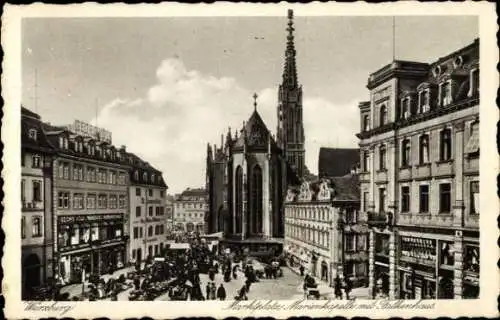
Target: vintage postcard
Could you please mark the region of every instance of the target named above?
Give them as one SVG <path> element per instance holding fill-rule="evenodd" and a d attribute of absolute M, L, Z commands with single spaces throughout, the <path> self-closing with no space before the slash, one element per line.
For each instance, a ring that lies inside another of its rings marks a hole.
<path fill-rule="evenodd" d="M 499 287 L 496 177 L 499 163 L 495 140 L 498 111 L 494 104 L 498 85 L 495 5 L 487 3 L 407 3 L 216 4 L 106 5 L 101 4 L 5 6 L 2 21 L 2 97 L 5 102 L 2 121 L 4 213 L 1 226 L 5 236 L 2 291 L 6 299 L 6 318 L 72 317 L 77 318 L 183 317 L 314 316 L 427 317 L 496 316 Z"/>

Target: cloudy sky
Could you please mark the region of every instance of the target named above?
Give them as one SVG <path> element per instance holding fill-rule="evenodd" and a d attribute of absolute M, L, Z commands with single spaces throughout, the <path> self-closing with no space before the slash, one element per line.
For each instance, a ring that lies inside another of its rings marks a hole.
<path fill-rule="evenodd" d="M 199 187 L 204 185 L 206 142 L 220 144 L 220 134 L 240 127 L 253 111 L 252 93 L 259 93 L 258 109 L 272 133 L 276 132 L 277 87 L 280 81 L 284 60 L 286 16 L 281 17 L 93 18 L 32 18 L 22 20 L 22 68 L 23 84 L 22 101 L 25 106 L 41 115 L 44 121 L 59 125 L 72 123 L 76 119 L 95 123 L 97 113 L 98 125 L 112 131 L 114 145 L 126 144 L 129 151 L 136 153 L 162 171 L 172 193 L 181 191 L 187 187 Z M 300 17 L 295 18 L 298 74 L 304 93 L 304 114 L 306 141 L 306 162 L 310 170 L 316 174 L 319 147 L 357 147 L 357 141 L 354 135 L 359 129 L 358 102 L 369 98 L 365 86 L 369 75 L 392 60 L 392 17 Z M 475 17 L 406 17 L 396 17 L 396 59 L 430 62 L 472 42 L 478 35 L 478 23 Z"/>

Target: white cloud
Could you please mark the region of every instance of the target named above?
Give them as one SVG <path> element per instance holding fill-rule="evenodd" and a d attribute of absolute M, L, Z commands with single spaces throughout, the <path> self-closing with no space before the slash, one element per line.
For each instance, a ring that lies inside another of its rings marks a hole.
<path fill-rule="evenodd" d="M 113 143 L 117 145 L 125 144 L 128 151 L 135 153 L 163 172 L 171 192 L 178 192 L 187 187 L 204 186 L 205 176 L 206 142 L 220 144 L 220 134 L 226 134 L 229 125 L 234 133 L 236 128 L 241 128 L 242 122 L 247 120 L 253 111 L 252 91 L 243 87 L 233 78 L 217 78 L 192 70 L 188 70 L 180 59 L 167 59 L 162 62 L 156 72 L 157 82 L 148 92 L 146 96 L 132 99 L 116 99 L 107 104 L 100 112 L 98 124 L 113 133 Z M 304 121 L 306 137 L 306 161 L 311 171 L 316 172 L 319 146 L 332 146 L 355 147 L 357 142 L 354 133 L 358 131 L 358 119 L 357 102 L 347 106 L 338 106 L 319 97 L 304 97 Z M 264 88 L 259 91 L 258 110 L 270 130 L 275 134 L 276 122 L 277 88 Z"/>

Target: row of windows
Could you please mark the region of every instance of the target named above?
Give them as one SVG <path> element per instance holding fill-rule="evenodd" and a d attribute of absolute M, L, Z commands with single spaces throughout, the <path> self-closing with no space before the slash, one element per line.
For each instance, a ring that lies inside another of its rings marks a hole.
<path fill-rule="evenodd" d="M 165 213 L 165 207 L 161 206 L 148 206 L 148 216 L 153 216 L 153 214 L 156 216 L 163 216 Z M 141 217 L 142 215 L 142 206 L 136 206 L 136 217 Z"/>
<path fill-rule="evenodd" d="M 142 177 L 143 182 L 158 183 L 162 182 L 161 181 L 161 177 L 160 175 L 152 174 L 149 175 L 147 172 L 143 172 Z M 134 172 L 134 178 L 137 182 L 139 179 L 139 172 L 140 171 L 136 170 Z M 150 179 L 147 178 L 149 177 Z"/>
<path fill-rule="evenodd" d="M 27 230 L 30 229 L 31 231 L 31 237 L 40 237 L 43 235 L 43 231 L 42 216 L 33 216 L 31 219 L 31 223 L 30 228 L 28 228 L 26 218 L 25 216 L 22 216 L 21 221 L 21 235 L 22 239 L 25 239 L 26 237 Z"/>
<path fill-rule="evenodd" d="M 57 174 L 58 178 L 63 179 L 70 179 L 80 181 L 95 182 L 105 184 L 111 184 L 126 185 L 127 181 L 125 173 L 118 173 L 114 171 L 102 169 L 97 169 L 97 168 L 88 166 L 84 168 L 84 166 L 80 164 L 75 164 L 71 165 L 67 162 L 59 162 L 57 169 Z"/>
<path fill-rule="evenodd" d="M 180 213 L 178 212 L 174 215 L 177 217 L 185 216 L 189 217 L 198 218 L 203 218 L 205 215 L 205 213 L 198 212 L 194 212 Z"/>
<path fill-rule="evenodd" d="M 60 247 L 65 247 L 83 244 L 90 244 L 92 241 L 118 239 L 122 236 L 123 230 L 123 223 L 115 222 L 105 225 L 100 225 L 97 223 L 88 224 L 90 223 L 67 225 L 60 225 L 58 229 L 58 243 Z"/>
<path fill-rule="evenodd" d="M 176 203 L 175 206 L 178 209 L 182 208 L 184 209 L 188 208 L 187 209 L 193 208 L 191 209 L 198 209 L 196 208 L 202 209 L 207 206 L 206 204 L 202 203 Z"/>
<path fill-rule="evenodd" d="M 439 84 L 437 94 L 432 92 L 431 88 L 423 88 L 418 91 L 416 105 L 411 96 L 406 96 L 400 100 L 399 117 L 401 119 L 407 119 L 415 115 L 428 112 L 432 109 L 432 96 L 433 94 L 437 95 L 437 105 L 445 107 L 453 103 L 453 96 L 455 87 L 453 84 L 453 80 L 449 79 Z M 479 69 L 473 69 L 470 73 L 470 89 L 468 93 L 468 97 L 475 95 L 479 92 Z M 389 122 L 388 116 L 387 105 L 382 103 L 378 108 L 378 125 L 383 126 Z M 370 131 L 370 116 L 366 114 L 362 116 L 362 131 Z M 377 96 L 376 92 L 373 97 Z"/>
<path fill-rule="evenodd" d="M 136 196 L 142 196 L 142 192 L 141 188 L 137 187 L 136 188 Z M 156 191 L 152 189 L 148 189 L 148 193 L 147 193 L 149 197 L 154 197 L 154 191 Z M 160 197 L 163 198 L 165 197 L 165 192 L 164 190 L 160 190 Z"/>
<path fill-rule="evenodd" d="M 287 208 L 289 209 L 284 211 L 287 217 L 291 218 L 306 219 L 310 220 L 329 221 L 329 209 L 327 208 Z"/>
<path fill-rule="evenodd" d="M 165 227 L 163 224 L 159 224 L 154 226 L 149 226 L 147 229 L 147 237 L 151 237 L 157 235 L 163 235 L 165 232 Z M 144 228 L 142 227 L 134 227 L 133 230 L 133 238 L 136 239 L 143 238 L 144 234 L 143 232 Z"/>
<path fill-rule="evenodd" d="M 113 147 L 108 147 L 105 145 L 101 145 L 94 143 L 90 141 L 85 143 L 78 138 L 72 141 L 72 151 L 79 153 L 83 153 L 85 147 L 87 155 L 92 156 L 96 156 L 105 160 L 110 160 L 114 161 L 119 160 L 122 158 L 121 152 Z M 65 136 L 59 136 L 58 142 L 59 144 L 59 148 L 65 150 L 69 150 L 69 139 Z"/>
<path fill-rule="evenodd" d="M 368 250 L 368 236 L 364 234 L 358 234 L 348 233 L 344 235 L 344 248 L 345 252 L 349 252 L 362 251 Z"/>
<path fill-rule="evenodd" d="M 285 236 L 296 239 L 316 246 L 320 246 L 325 248 L 329 247 L 329 231 L 314 230 L 311 228 L 296 225 L 292 224 L 287 224 L 285 227 Z"/>
<path fill-rule="evenodd" d="M 119 208 L 121 209 L 126 208 L 126 195 L 116 195 L 98 194 L 90 193 L 86 194 L 82 193 L 76 193 L 70 194 L 70 192 L 64 191 L 60 191 L 58 194 L 58 209 L 69 209 L 71 205 L 70 203 L 72 202 L 72 208 L 75 209 L 108 209 L 106 208 L 113 209 Z"/>
<path fill-rule="evenodd" d="M 439 213 L 450 213 L 452 208 L 451 197 L 451 183 L 443 183 L 439 185 Z M 418 188 L 418 213 L 429 213 L 430 191 L 429 185 L 420 185 Z M 470 207 L 469 209 L 471 214 L 479 214 L 479 181 L 470 181 Z M 410 212 L 410 205 L 411 193 L 410 186 L 401 186 L 401 201 L 400 212 L 405 213 Z M 378 192 L 379 198 L 379 206 L 380 210 L 385 210 L 386 200 L 386 188 L 379 188 Z M 368 192 L 363 192 L 363 209 L 367 211 L 368 196 Z"/>
<path fill-rule="evenodd" d="M 440 131 L 439 152 L 439 161 L 448 161 L 452 159 L 452 136 L 451 129 L 447 128 Z M 424 134 L 419 137 L 418 158 L 418 164 L 426 164 L 430 163 L 430 139 L 428 134 Z M 411 158 L 411 139 L 405 139 L 401 141 L 400 151 L 401 149 L 400 162 L 402 167 L 412 166 Z M 378 147 L 378 170 L 383 170 L 387 169 L 387 152 L 385 144 Z M 363 170 L 366 172 L 370 171 L 369 151 L 362 152 L 362 162 Z M 478 130 L 478 126 L 474 125 L 471 128 L 471 135 L 474 131 L 472 130 Z"/>
<path fill-rule="evenodd" d="M 148 246 L 148 256 L 150 257 L 162 255 L 164 250 L 164 248 L 167 245 L 163 243 Z M 142 260 L 146 258 L 148 258 L 147 257 L 143 255 L 141 247 L 137 249 L 133 249 L 132 252 L 132 259 L 138 259 Z"/>
<path fill-rule="evenodd" d="M 42 168 L 42 159 L 41 155 L 37 154 L 32 154 L 31 157 L 31 167 L 34 168 Z M 26 155 L 24 151 L 21 154 L 21 166 L 24 167 L 25 167 L 26 163 Z"/>

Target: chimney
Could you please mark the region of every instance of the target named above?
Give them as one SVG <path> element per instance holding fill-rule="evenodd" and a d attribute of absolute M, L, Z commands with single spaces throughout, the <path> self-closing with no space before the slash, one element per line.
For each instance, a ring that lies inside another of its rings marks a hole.
<path fill-rule="evenodd" d="M 125 145 L 121 145 L 120 150 L 124 151 L 125 153 L 126 151 L 126 146 Z"/>

